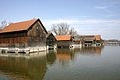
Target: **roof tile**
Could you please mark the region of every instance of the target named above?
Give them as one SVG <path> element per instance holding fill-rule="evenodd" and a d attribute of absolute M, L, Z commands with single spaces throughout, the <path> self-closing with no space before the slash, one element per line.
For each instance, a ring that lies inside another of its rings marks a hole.
<path fill-rule="evenodd" d="M 70 40 L 72 36 L 70 35 L 57 35 L 55 36 L 56 40 Z"/>
<path fill-rule="evenodd" d="M 24 21 L 22 22 L 12 23 L 0 31 L 0 33 L 5 33 L 10 32 L 21 31 L 26 30 L 38 19 L 32 19 L 34 20 Z"/>

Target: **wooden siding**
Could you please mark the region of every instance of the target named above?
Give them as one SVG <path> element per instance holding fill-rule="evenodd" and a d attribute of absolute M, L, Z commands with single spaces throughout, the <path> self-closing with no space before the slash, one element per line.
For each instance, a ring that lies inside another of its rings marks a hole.
<path fill-rule="evenodd" d="M 38 21 L 37 23 L 33 25 L 31 29 L 29 30 L 27 34 L 28 38 L 28 46 L 32 47 L 37 46 L 46 46 L 46 33 L 42 26 Z"/>
<path fill-rule="evenodd" d="M 18 43 L 27 42 L 27 37 L 17 37 L 15 38 L 2 38 L 0 39 L 0 43 Z"/>
<path fill-rule="evenodd" d="M 51 32 L 48 37 L 47 35 L 46 45 L 50 46 L 54 46 L 56 43 L 56 38 L 55 37 Z"/>
<path fill-rule="evenodd" d="M 72 41 L 57 41 L 57 44 L 58 48 L 69 48 L 70 45 Z"/>
<path fill-rule="evenodd" d="M 46 46 L 46 33 L 47 35 L 45 28 L 43 28 L 43 26 L 39 21 L 39 19 L 36 23 L 35 21 L 35 24 L 31 26 L 30 27 L 28 30 L 29 31 L 21 31 L 6 33 L 1 33 L 0 36 L 0 47 L 21 47 L 19 48 L 29 47 L 42 46 Z"/>
<path fill-rule="evenodd" d="M 0 47 L 21 47 L 24 46 L 22 47 L 28 46 L 26 44 L 28 40 L 27 39 L 26 32 L 22 32 L 24 31 L 20 32 L 6 33 L 0 34 Z"/>

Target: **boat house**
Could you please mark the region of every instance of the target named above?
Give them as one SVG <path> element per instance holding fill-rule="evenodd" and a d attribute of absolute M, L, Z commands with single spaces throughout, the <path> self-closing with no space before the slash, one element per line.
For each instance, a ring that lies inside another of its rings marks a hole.
<path fill-rule="evenodd" d="M 56 35 L 55 37 L 57 41 L 57 47 L 60 48 L 69 48 L 72 42 L 72 36 L 70 35 Z"/>
<path fill-rule="evenodd" d="M 57 41 L 54 35 L 50 32 L 49 31 L 46 37 L 46 44 L 48 51 L 49 49 L 53 49 L 57 48 L 57 44 L 56 43 Z"/>
<path fill-rule="evenodd" d="M 80 47 L 78 46 L 83 47 L 81 46 L 86 47 L 90 47 L 92 46 L 96 47 L 94 46 L 99 46 L 103 45 L 104 40 L 100 38 L 102 37 L 99 35 L 81 35 L 79 36 L 75 36 L 73 37 L 73 41 L 72 46 L 75 47 L 73 46 Z"/>
<path fill-rule="evenodd" d="M 48 34 L 47 31 L 40 20 L 41 19 L 35 19 L 27 21 L 26 21 L 14 23 L 12 23 L 0 31 L 0 47 L 5 48 L 24 48 L 33 47 L 37 47 L 46 49 L 46 35 Z"/>
<path fill-rule="evenodd" d="M 102 40 L 100 35 L 92 35 L 90 36 L 85 36 L 83 39 L 83 44 L 85 45 L 82 45 L 88 47 L 91 46 L 101 46 L 103 44 L 103 40 Z"/>

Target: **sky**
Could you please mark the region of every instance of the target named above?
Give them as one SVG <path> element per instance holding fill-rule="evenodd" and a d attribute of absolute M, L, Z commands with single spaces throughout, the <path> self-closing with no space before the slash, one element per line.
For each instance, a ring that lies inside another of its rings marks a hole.
<path fill-rule="evenodd" d="M 42 22 L 44 26 L 45 26 L 47 30 L 50 30 L 52 24 L 66 23 L 70 25 L 70 27 L 74 27 L 80 35 L 101 35 L 102 38 L 107 40 L 110 39 L 116 39 L 120 40 L 120 0 L 0 0 L 0 22 L 4 21 L 5 20 L 9 23 L 13 23 L 23 21 L 30 20 L 34 18 L 39 18 Z"/>

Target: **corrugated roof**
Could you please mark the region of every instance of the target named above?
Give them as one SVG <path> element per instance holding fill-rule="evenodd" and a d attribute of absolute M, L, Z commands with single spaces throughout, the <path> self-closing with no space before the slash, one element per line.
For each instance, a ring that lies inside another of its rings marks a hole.
<path fill-rule="evenodd" d="M 70 40 L 72 36 L 70 35 L 57 35 L 55 36 L 56 40 Z"/>
<path fill-rule="evenodd" d="M 34 19 L 32 20 L 26 21 L 14 23 L 12 23 L 0 31 L 0 33 L 5 33 L 10 32 L 21 31 L 26 30 L 37 20 L 39 19 Z"/>

